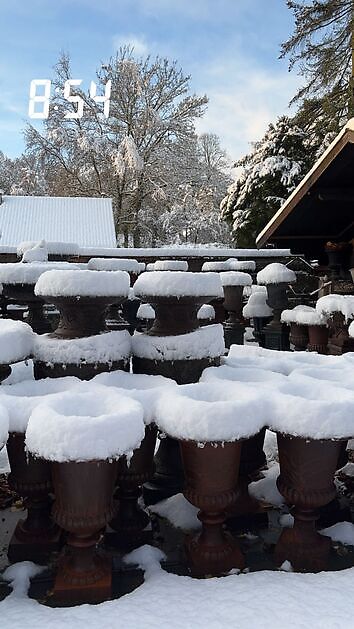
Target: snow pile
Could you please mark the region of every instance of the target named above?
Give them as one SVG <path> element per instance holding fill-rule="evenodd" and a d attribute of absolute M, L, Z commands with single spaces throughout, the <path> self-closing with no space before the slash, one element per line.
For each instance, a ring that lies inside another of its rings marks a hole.
<path fill-rule="evenodd" d="M 88 387 L 90 391 L 91 383 L 97 386 L 113 387 L 118 392 L 126 396 L 131 397 L 136 400 L 142 405 L 144 412 L 144 421 L 146 426 L 155 420 L 155 411 L 156 403 L 162 389 L 168 387 L 177 387 L 176 381 L 161 376 L 157 376 L 142 374 L 133 374 L 118 370 L 110 373 L 103 373 L 99 374 L 88 383 L 83 383 L 82 387 Z"/>
<path fill-rule="evenodd" d="M 15 592 L 0 603 L 2 626 L 7 629 L 21 629 L 24 625 L 38 629 L 60 629 L 64 627 L 82 629 L 112 628 L 117 626 L 117 622 L 126 629 L 187 628 L 225 629 L 234 626 L 237 618 L 237 629 L 248 629 L 255 626 L 255 609 L 260 610 L 262 629 L 298 629 L 312 626 L 323 629 L 351 629 L 353 625 L 354 607 L 352 588 L 354 569 L 308 574 L 268 570 L 230 575 L 222 578 L 195 579 L 166 572 L 159 566 L 164 555 L 156 548 L 145 546 L 130 553 L 126 560 L 142 567 L 145 574 L 145 583 L 126 596 L 97 605 L 84 605 L 68 608 L 52 608 L 24 596 L 30 580 L 41 568 L 27 562 L 11 566 L 3 576 L 11 582 Z"/>
<path fill-rule="evenodd" d="M 225 364 L 218 367 L 209 367 L 204 370 L 200 378 L 200 382 L 229 381 L 240 383 L 253 384 L 261 384 L 275 389 L 277 385 L 287 383 L 288 381 L 287 377 L 279 373 L 265 369 L 253 367 L 233 367 Z"/>
<path fill-rule="evenodd" d="M 281 322 L 289 324 L 294 323 L 298 325 L 317 326 L 323 326 L 327 324 L 327 317 L 320 313 L 316 311 L 316 309 L 309 306 L 303 305 L 299 305 L 294 308 L 290 310 L 284 310 L 281 315 Z"/>
<path fill-rule="evenodd" d="M 207 296 L 211 298 L 223 297 L 223 291 L 219 275 L 216 273 L 194 273 L 174 271 L 154 271 L 154 272 L 141 274 L 134 285 L 134 292 L 136 296 L 144 299 L 149 297 L 160 296 L 192 297 Z"/>
<path fill-rule="evenodd" d="M 106 271 L 125 271 L 129 273 L 140 274 L 140 265 L 138 261 L 133 259 L 115 258 L 91 258 L 88 262 L 87 266 L 89 270 Z"/>
<path fill-rule="evenodd" d="M 20 262 L 18 263 L 5 263 L 0 265 L 0 281 L 4 284 L 35 284 L 42 274 L 52 269 L 78 269 L 78 266 L 74 264 L 62 262 L 52 262 L 48 263 L 42 262 L 36 262 L 28 263 Z"/>
<path fill-rule="evenodd" d="M 245 297 L 249 297 L 253 294 L 258 292 L 259 293 L 264 293 L 267 297 L 267 290 L 265 286 L 260 286 L 256 284 L 252 284 L 252 286 L 245 286 L 243 292 L 243 296 Z"/>
<path fill-rule="evenodd" d="M 70 242 L 43 241 L 47 250 L 48 254 L 67 255 L 79 255 L 80 248 L 78 244 Z M 38 245 L 38 241 L 27 241 L 19 244 L 17 248 L 17 255 L 21 256 Z"/>
<path fill-rule="evenodd" d="M 124 271 L 92 271 L 88 270 L 66 271 L 52 270 L 42 274 L 35 287 L 35 294 L 39 296 L 48 297 L 55 297 L 59 296 L 72 297 L 97 297 L 102 296 L 122 298 L 128 296 L 130 284 L 130 278 L 128 273 Z"/>
<path fill-rule="evenodd" d="M 350 522 L 339 522 L 327 528 L 321 530 L 320 533 L 325 536 L 329 537 L 335 542 L 339 542 L 344 545 L 349 545 L 354 546 L 354 524 Z"/>
<path fill-rule="evenodd" d="M 129 459 L 135 449 L 140 445 L 145 433 L 145 426 L 143 420 L 143 408 L 138 402 L 107 387 L 104 391 L 100 388 L 91 387 L 90 391 L 69 391 L 49 400 L 45 400 L 32 411 L 28 424 L 26 435 L 26 446 L 31 453 L 51 461 L 63 462 L 68 461 L 82 461 L 116 459 L 124 455 Z"/>
<path fill-rule="evenodd" d="M 154 505 L 149 506 L 150 511 L 157 514 L 166 519 L 176 528 L 182 529 L 186 531 L 197 530 L 201 528 L 201 523 L 197 516 L 199 509 L 193 505 L 186 499 L 182 493 L 178 493 Z"/>
<path fill-rule="evenodd" d="M 248 319 L 255 318 L 260 318 L 271 317 L 273 313 L 272 309 L 268 306 L 267 301 L 267 294 L 263 292 L 255 292 L 250 295 L 247 303 L 243 309 L 243 316 Z"/>
<path fill-rule="evenodd" d="M 33 348 L 33 344 L 35 336 L 30 326 L 22 321 L 15 321 L 8 319 L 0 319 L 0 364 L 9 364 L 21 361 L 27 358 L 31 355 Z"/>
<path fill-rule="evenodd" d="M 283 264 L 279 263 L 271 263 L 265 267 L 257 273 L 257 283 L 260 285 L 265 285 L 273 284 L 284 283 L 288 284 L 296 282 L 296 276 L 295 272 L 287 267 Z"/>
<path fill-rule="evenodd" d="M 47 243 L 43 240 L 36 244 L 32 247 L 28 247 L 24 252 L 22 256 L 22 262 L 30 263 L 33 262 L 48 262 L 48 250 L 46 244 Z"/>
<path fill-rule="evenodd" d="M 263 392 L 255 387 L 240 387 L 236 389 L 231 383 L 221 382 L 214 382 L 212 387 L 209 383 L 200 383 L 180 386 L 170 391 L 162 392 L 156 408 L 156 422 L 160 429 L 172 437 L 185 440 L 191 440 L 202 443 L 232 441 L 251 436 L 259 432 L 270 418 L 268 401 L 264 399 Z"/>
<path fill-rule="evenodd" d="M 220 275 L 222 286 L 249 286 L 252 284 L 252 280 L 251 276 L 247 273 L 242 272 L 238 271 L 229 271 L 227 272 L 221 272 Z"/>
<path fill-rule="evenodd" d="M 146 266 L 146 270 L 147 272 L 154 271 L 155 269 L 155 263 L 147 263 Z"/>
<path fill-rule="evenodd" d="M 0 451 L 4 445 L 7 441 L 9 428 L 9 416 L 6 408 L 4 405 L 0 404 Z"/>
<path fill-rule="evenodd" d="M 230 265 L 229 261 L 224 260 L 226 261 L 208 261 L 203 263 L 202 268 L 202 272 L 210 272 L 229 271 L 230 269 Z"/>
<path fill-rule="evenodd" d="M 345 295 L 331 294 L 322 297 L 317 301 L 316 306 L 316 311 L 320 314 L 328 317 L 329 316 L 336 312 L 341 312 L 344 316 L 346 321 L 354 318 L 354 296 L 350 295 Z"/>
<path fill-rule="evenodd" d="M 131 354 L 131 336 L 127 330 L 119 330 L 83 338 L 67 339 L 53 338 L 49 335 L 36 335 L 34 341 L 33 354 L 34 360 L 43 362 L 47 364 L 98 364 L 100 363 L 111 364 L 116 361 L 124 360 L 128 361 Z"/>
<path fill-rule="evenodd" d="M 246 261 L 239 261 L 233 258 L 231 258 L 227 260 L 230 270 L 239 271 L 255 271 L 256 267 L 256 262 L 252 260 Z"/>
<path fill-rule="evenodd" d="M 159 361 L 189 360 L 207 358 L 214 358 L 223 355 L 225 351 L 223 328 L 221 324 L 213 324 L 198 329 L 190 333 L 173 336 L 160 337 L 156 336 L 150 336 L 146 334 L 135 332 L 132 338 L 132 350 L 133 356 Z"/>
<path fill-rule="evenodd" d="M 154 263 L 154 270 L 157 271 L 184 271 L 184 272 L 188 271 L 188 262 L 181 260 L 159 260 Z"/>
<path fill-rule="evenodd" d="M 53 397 L 67 390 L 80 386 L 81 382 L 78 378 L 72 377 L 67 377 L 63 378 L 48 378 L 36 381 L 30 380 L 11 385 L 2 385 L 0 388 L 0 404 L 7 409 L 9 420 L 9 428 L 10 432 L 15 432 L 24 433 L 27 427 L 29 418 L 33 409 L 45 400 Z"/>
<path fill-rule="evenodd" d="M 139 319 L 145 320 L 143 319 L 151 320 L 155 319 L 155 312 L 151 305 L 147 303 L 144 303 L 139 306 L 136 316 Z"/>
<path fill-rule="evenodd" d="M 203 304 L 199 309 L 197 313 L 197 318 L 200 320 L 214 320 L 215 318 L 215 310 L 213 306 L 209 304 Z"/>
<path fill-rule="evenodd" d="M 249 494 L 253 497 L 262 502 L 268 503 L 276 507 L 283 505 L 285 501 L 283 497 L 278 490 L 276 485 L 276 481 L 280 473 L 279 464 L 275 462 L 269 469 L 262 471 L 263 478 L 257 481 L 251 482 L 248 487 Z"/>

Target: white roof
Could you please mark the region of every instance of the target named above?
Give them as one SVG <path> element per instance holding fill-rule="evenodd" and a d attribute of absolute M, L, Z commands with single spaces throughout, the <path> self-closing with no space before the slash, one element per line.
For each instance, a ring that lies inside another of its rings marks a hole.
<path fill-rule="evenodd" d="M 24 241 L 39 241 L 43 239 L 47 241 L 74 242 L 83 247 L 116 247 L 116 240 L 111 199 L 105 198 L 77 197 L 59 197 L 9 196 L 5 195 L 0 206 L 0 246 L 16 246 Z"/>

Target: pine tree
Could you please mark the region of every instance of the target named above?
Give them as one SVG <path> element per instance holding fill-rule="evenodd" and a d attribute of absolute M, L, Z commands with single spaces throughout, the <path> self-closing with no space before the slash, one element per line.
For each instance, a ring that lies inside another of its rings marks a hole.
<path fill-rule="evenodd" d="M 295 24 L 292 36 L 282 44 L 281 57 L 288 57 L 290 61 L 290 70 L 296 67 L 305 78 L 305 85 L 299 89 L 292 101 L 301 104 L 299 113 L 301 121 L 313 126 L 319 117 L 324 118 L 327 127 L 335 121 L 338 129 L 349 117 L 354 116 L 354 102 L 351 81 L 352 32 L 353 32 L 354 0 L 287 0 L 287 5 L 294 15 Z"/>
<path fill-rule="evenodd" d="M 247 247 L 254 247 L 256 236 L 266 224 L 301 180 L 313 163 L 318 147 L 314 142 L 309 142 L 307 134 L 291 118 L 283 116 L 274 124 L 270 124 L 264 138 L 253 145 L 253 151 L 234 164 L 239 170 L 236 180 L 228 189 L 227 194 L 221 204 L 221 216 L 231 225 L 236 246 Z"/>

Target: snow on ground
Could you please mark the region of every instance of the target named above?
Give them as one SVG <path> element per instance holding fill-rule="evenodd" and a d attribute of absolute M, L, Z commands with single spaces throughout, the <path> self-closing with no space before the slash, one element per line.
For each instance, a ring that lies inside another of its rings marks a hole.
<path fill-rule="evenodd" d="M 354 546 L 354 524 L 350 522 L 339 522 L 331 526 L 320 531 L 321 534 L 329 537 L 335 542 L 339 542 L 345 545 L 349 545 Z"/>
<path fill-rule="evenodd" d="M 284 499 L 276 487 L 276 480 L 279 475 L 279 464 L 275 463 L 267 470 L 262 471 L 263 476 L 265 477 L 248 485 L 249 494 L 262 502 L 265 502 L 277 507 L 284 504 Z"/>
<path fill-rule="evenodd" d="M 198 529 L 201 527 L 201 523 L 197 516 L 199 510 L 186 499 L 182 493 L 179 493 L 154 505 L 149 506 L 149 510 L 167 519 L 175 528 L 179 528 L 186 531 Z"/>
<path fill-rule="evenodd" d="M 0 603 L 1 626 L 7 629 L 21 629 L 25 626 L 38 629 L 114 629 L 120 627 L 127 629 L 222 629 L 228 627 L 274 629 L 294 628 L 353 629 L 354 599 L 352 595 L 354 576 L 354 569 L 316 574 L 299 574 L 283 571 L 265 571 L 227 576 L 222 578 L 198 579 L 170 574 L 160 568 L 161 550 L 144 547 L 130 554 L 130 560 L 139 563 L 145 571 L 145 582 L 133 592 L 119 599 L 92 606 L 84 605 L 73 608 L 50 608 L 24 596 L 29 577 L 38 569 L 31 564 L 12 566 L 7 574 L 13 584 L 14 592 Z"/>

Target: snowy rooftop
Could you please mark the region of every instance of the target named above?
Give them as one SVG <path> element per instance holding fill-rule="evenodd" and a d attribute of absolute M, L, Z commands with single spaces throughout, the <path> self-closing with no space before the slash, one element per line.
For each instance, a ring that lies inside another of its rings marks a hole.
<path fill-rule="evenodd" d="M 4 195 L 2 204 L 0 206 L 0 227 L 1 235 L 0 244 L 16 246 L 25 241 L 38 241 L 44 239 L 48 241 L 77 243 L 81 247 L 115 247 L 116 241 L 111 199 L 103 198 L 12 196 Z"/>

